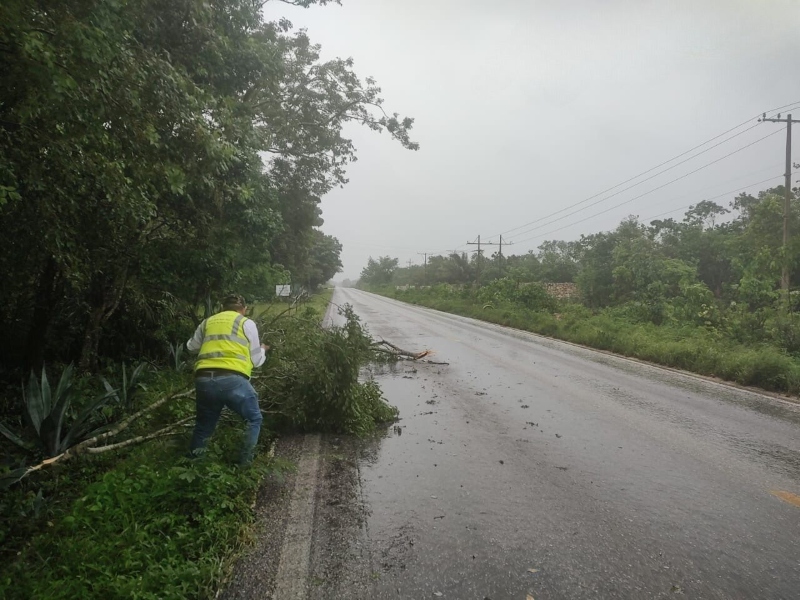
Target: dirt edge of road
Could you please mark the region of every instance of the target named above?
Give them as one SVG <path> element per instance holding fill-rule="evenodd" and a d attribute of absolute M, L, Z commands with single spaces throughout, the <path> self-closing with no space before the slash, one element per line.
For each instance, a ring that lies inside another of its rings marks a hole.
<path fill-rule="evenodd" d="M 256 519 L 249 547 L 234 565 L 231 576 L 216 596 L 222 600 L 287 600 L 304 599 L 310 594 L 317 598 L 335 598 L 345 590 L 350 598 L 368 598 L 372 577 L 366 526 L 367 510 L 362 499 L 358 464 L 371 445 L 349 436 L 296 435 L 280 439 L 276 444 L 275 456 L 284 461 L 290 461 L 299 466 L 298 470 L 279 477 L 270 476 L 265 479 L 258 493 L 255 507 Z M 297 509 L 296 505 L 311 502 L 311 511 Z M 307 469 L 302 465 L 316 462 L 316 469 Z M 319 441 L 315 444 L 308 443 L 313 437 Z M 303 522 L 294 521 L 292 516 L 301 518 Z"/>

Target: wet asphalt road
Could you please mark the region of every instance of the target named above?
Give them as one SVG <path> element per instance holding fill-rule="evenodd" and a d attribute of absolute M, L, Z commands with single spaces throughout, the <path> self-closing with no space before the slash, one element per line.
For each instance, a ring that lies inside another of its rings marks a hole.
<path fill-rule="evenodd" d="M 375 375 L 390 402 L 400 407 L 401 420 L 383 436 L 354 446 L 333 438 L 322 452 L 352 466 L 349 487 L 338 478 L 333 497 L 322 496 L 312 557 L 315 590 L 308 597 L 330 598 L 487 599 L 669 598 L 800 599 L 800 505 L 800 440 L 800 405 L 484 323 L 410 306 L 355 290 L 337 289 L 332 302 L 352 305 L 373 334 L 408 349 L 431 348 L 449 366 L 404 363 Z M 351 518 L 341 518 L 341 505 L 347 505 Z"/>

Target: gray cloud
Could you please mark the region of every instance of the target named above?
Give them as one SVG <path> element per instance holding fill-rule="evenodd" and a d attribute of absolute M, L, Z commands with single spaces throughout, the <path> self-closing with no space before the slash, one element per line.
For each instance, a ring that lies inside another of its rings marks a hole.
<path fill-rule="evenodd" d="M 323 201 L 324 230 L 343 242 L 344 277 L 356 278 L 369 256 L 390 255 L 420 262 L 417 252 L 453 250 L 479 234 L 485 237 L 543 217 L 633 176 L 769 108 L 800 100 L 800 82 L 795 75 L 800 48 L 800 4 L 792 1 L 564 1 L 344 0 L 342 5 L 300 10 L 275 2 L 267 6 L 267 16 L 286 16 L 323 46 L 323 57 L 353 56 L 360 76 L 372 75 L 381 83 L 388 108 L 415 117 L 414 138 L 423 145 L 419 153 L 405 151 L 387 137 L 353 127 L 351 133 L 359 152 L 359 161 L 349 168 L 350 184 L 327 195 Z M 630 213 L 646 218 L 783 172 L 784 140 L 782 132 L 679 182 L 582 223 L 570 224 L 631 198 L 772 132 L 779 125 L 765 124 L 663 176 L 576 215 L 524 235 L 514 232 L 515 254 L 535 248 L 545 239 L 577 239 L 581 234 L 610 229 Z M 549 236 L 522 241 L 567 226 Z"/>

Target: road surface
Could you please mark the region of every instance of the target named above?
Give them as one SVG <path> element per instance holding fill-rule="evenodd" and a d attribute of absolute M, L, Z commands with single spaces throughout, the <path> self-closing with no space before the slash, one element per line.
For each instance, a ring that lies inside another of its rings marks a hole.
<path fill-rule="evenodd" d="M 401 363 L 395 369 L 374 372 L 389 401 L 400 408 L 401 420 L 382 435 L 359 443 L 333 437 L 314 440 L 320 449 L 313 518 L 309 517 L 305 589 L 273 596 L 339 599 L 533 599 L 630 598 L 800 599 L 800 405 L 791 402 L 513 330 L 408 305 L 355 290 L 337 288 L 332 302 L 352 305 L 373 334 L 408 349 L 432 349 L 442 365 Z"/>

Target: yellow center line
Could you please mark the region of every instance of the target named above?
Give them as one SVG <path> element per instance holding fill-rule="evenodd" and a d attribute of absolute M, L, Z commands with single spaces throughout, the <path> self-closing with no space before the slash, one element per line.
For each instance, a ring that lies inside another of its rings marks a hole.
<path fill-rule="evenodd" d="M 770 493 L 776 497 L 788 503 L 800 508 L 800 496 L 791 493 L 786 491 L 775 490 L 771 490 Z"/>

